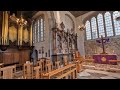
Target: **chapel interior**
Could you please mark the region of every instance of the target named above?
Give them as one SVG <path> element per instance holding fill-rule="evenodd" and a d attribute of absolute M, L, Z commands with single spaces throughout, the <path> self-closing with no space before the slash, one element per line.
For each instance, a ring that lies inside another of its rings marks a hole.
<path fill-rule="evenodd" d="M 0 79 L 120 79 L 120 11 L 0 11 Z"/>

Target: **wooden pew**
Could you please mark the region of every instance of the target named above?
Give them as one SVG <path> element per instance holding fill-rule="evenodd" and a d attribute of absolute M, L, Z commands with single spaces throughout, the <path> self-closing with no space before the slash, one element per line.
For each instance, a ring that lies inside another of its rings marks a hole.
<path fill-rule="evenodd" d="M 14 79 L 15 76 L 15 72 L 16 72 L 16 65 L 8 66 L 7 67 L 0 68 L 0 76 L 2 79 Z M 1 76 L 1 74 L 3 75 Z M 3 74 L 2 74 L 3 73 Z"/>
<path fill-rule="evenodd" d="M 41 71 L 44 72 L 44 60 L 39 60 L 41 61 L 37 61 L 37 65 L 35 66 L 40 66 L 41 67 Z"/>
<path fill-rule="evenodd" d="M 64 74 L 62 74 L 62 75 L 57 77 L 56 79 L 61 79 L 65 77 L 65 79 L 69 79 L 68 76 L 69 75 L 70 75 L 70 79 L 76 79 L 76 76 L 77 72 L 76 68 L 73 69 Z"/>
<path fill-rule="evenodd" d="M 25 79 L 32 79 L 33 77 L 33 63 L 26 63 L 24 64 L 23 73 L 25 75 L 23 75 Z"/>
<path fill-rule="evenodd" d="M 33 68 L 34 72 L 33 70 L 33 79 L 40 79 L 42 76 L 42 71 L 40 66 L 37 66 Z"/>
<path fill-rule="evenodd" d="M 55 69 L 61 68 L 61 66 L 60 61 L 55 61 Z"/>
<path fill-rule="evenodd" d="M 4 63 L 0 63 L 0 66 L 1 68 L 4 67 Z"/>
<path fill-rule="evenodd" d="M 70 64 L 68 65 L 63 67 L 52 71 L 47 73 L 43 74 L 43 78 L 46 79 L 52 79 L 53 77 L 57 77 L 54 79 L 60 79 L 64 77 L 66 77 L 72 73 L 73 71 L 74 73 L 75 74 L 72 74 L 76 76 L 72 78 L 75 79 L 73 78 L 77 78 L 76 64 Z"/>
<path fill-rule="evenodd" d="M 64 62 L 64 66 L 68 65 L 68 60 L 66 59 L 64 59 L 63 64 Z"/>
<path fill-rule="evenodd" d="M 46 73 L 51 72 L 53 69 L 53 65 L 51 63 L 47 63 L 49 64 L 46 64 L 46 68 L 44 69 L 46 69 Z"/>

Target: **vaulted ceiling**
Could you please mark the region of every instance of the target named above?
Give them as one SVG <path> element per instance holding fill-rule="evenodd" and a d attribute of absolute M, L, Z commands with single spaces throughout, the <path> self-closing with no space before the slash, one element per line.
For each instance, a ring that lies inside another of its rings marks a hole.
<path fill-rule="evenodd" d="M 21 12 L 22 12 L 22 13 L 25 19 L 26 18 L 32 18 L 32 16 L 38 11 L 19 11 L 17 12 L 19 16 Z M 84 14 L 90 12 L 88 11 L 69 11 L 73 16 L 77 17 Z"/>
<path fill-rule="evenodd" d="M 88 11 L 70 11 L 70 12 L 73 16 L 77 17 L 84 14 L 90 12 Z"/>

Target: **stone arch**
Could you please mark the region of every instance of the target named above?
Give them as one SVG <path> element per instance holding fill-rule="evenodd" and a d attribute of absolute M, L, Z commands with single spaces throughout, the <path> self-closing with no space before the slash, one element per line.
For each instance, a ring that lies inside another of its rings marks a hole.
<path fill-rule="evenodd" d="M 75 31 L 75 25 L 74 21 L 70 15 L 69 14 L 65 14 L 65 17 L 68 17 L 72 22 L 73 28 L 74 33 Z"/>
<path fill-rule="evenodd" d="M 53 42 L 52 37 L 52 29 L 55 25 L 56 22 L 55 17 L 53 11 L 40 11 L 36 12 L 36 13 L 32 18 L 32 19 L 39 18 L 40 15 L 42 14 L 46 15 L 45 16 L 47 27 L 46 31 L 47 30 L 48 30 L 49 36 L 45 36 L 48 37 L 47 41 L 45 41 L 48 45 L 49 51 L 50 49 L 50 54 L 51 56 L 53 52 L 52 51 L 52 47 L 53 49 L 52 45 L 53 47 L 52 42 Z M 42 44 L 45 42 L 40 43 Z M 48 50 L 47 49 L 47 51 L 48 51 Z"/>

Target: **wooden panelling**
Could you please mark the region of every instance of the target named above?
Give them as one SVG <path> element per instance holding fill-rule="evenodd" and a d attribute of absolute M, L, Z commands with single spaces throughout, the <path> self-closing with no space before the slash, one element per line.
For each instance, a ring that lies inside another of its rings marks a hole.
<path fill-rule="evenodd" d="M 11 53 L 3 53 L 3 63 L 5 64 L 9 64 L 13 63 L 13 54 Z"/>
<path fill-rule="evenodd" d="M 27 61 L 30 61 L 30 50 L 23 50 L 19 51 L 12 51 L 4 52 L 0 52 L 0 63 L 4 63 L 4 65 L 13 64 L 14 64 L 18 63 L 23 64 Z"/>
<path fill-rule="evenodd" d="M 23 64 L 27 61 L 30 61 L 30 52 L 28 51 L 21 51 L 20 54 L 20 62 L 18 63 Z"/>
<path fill-rule="evenodd" d="M 19 61 L 19 57 L 20 59 L 19 54 L 20 53 L 13 53 L 14 55 L 13 54 L 14 59 L 14 63 L 20 62 Z"/>
<path fill-rule="evenodd" d="M 0 53 L 0 63 L 2 63 L 3 62 L 2 53 Z"/>

